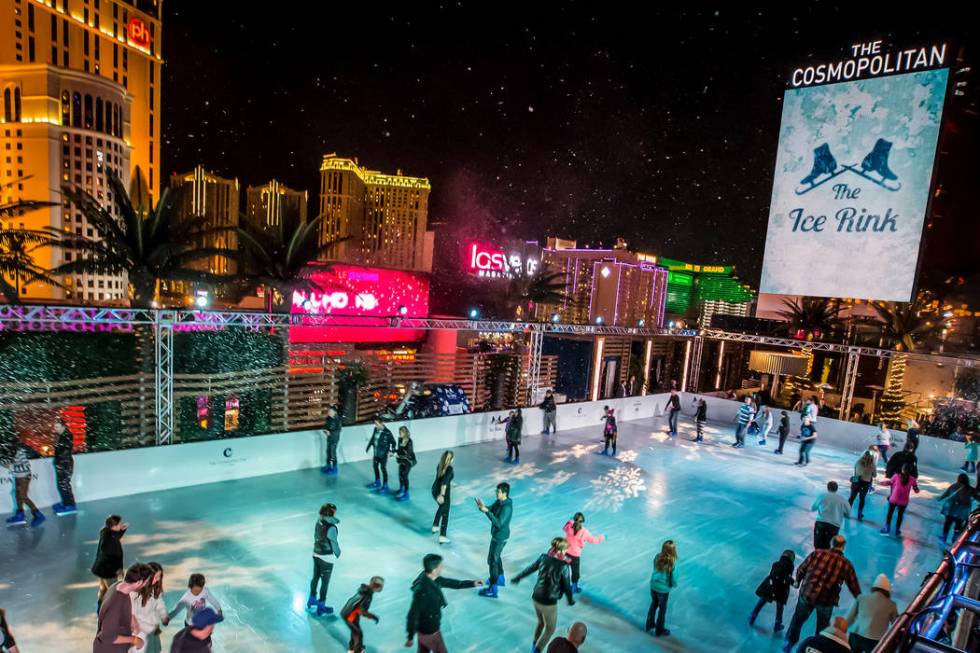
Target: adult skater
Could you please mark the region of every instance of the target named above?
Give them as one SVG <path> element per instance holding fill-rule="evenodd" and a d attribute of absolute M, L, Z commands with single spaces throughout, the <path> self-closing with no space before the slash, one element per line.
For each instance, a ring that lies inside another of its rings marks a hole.
<path fill-rule="evenodd" d="M 605 536 L 594 536 L 584 527 L 585 515 L 578 511 L 563 527 L 568 545 L 566 553 L 571 567 L 571 584 L 573 593 L 581 593 L 580 580 L 580 558 L 586 543 L 597 544 L 605 541 Z"/>
<path fill-rule="evenodd" d="M 521 409 L 518 408 L 512 412 L 506 422 L 505 431 L 505 435 L 507 446 L 507 455 L 506 462 L 520 463 L 520 448 L 523 426 L 523 418 Z"/>
<path fill-rule="evenodd" d="M 818 633 L 802 642 L 798 650 L 801 653 L 847 653 L 851 651 L 847 636 L 848 622 L 842 617 L 836 617 L 831 624 Z"/>
<path fill-rule="evenodd" d="M 478 580 L 458 580 L 442 577 L 443 558 L 436 554 L 427 554 L 423 559 L 423 571 L 412 583 L 412 599 L 407 618 L 407 639 L 405 645 L 409 649 L 417 636 L 418 642 L 417 653 L 448 653 L 440 631 L 441 611 L 447 604 L 441 588 L 456 589 L 479 587 L 484 583 Z"/>
<path fill-rule="evenodd" d="M 677 423 L 681 410 L 680 399 L 676 390 L 672 389 L 664 408 L 667 413 L 668 419 L 668 432 L 671 437 L 677 436 Z"/>
<path fill-rule="evenodd" d="M 325 605 L 326 597 L 334 565 L 334 560 L 338 559 L 341 553 L 338 538 L 338 528 L 339 520 L 336 516 L 337 508 L 333 503 L 328 503 L 321 506 L 319 513 L 319 518 L 314 527 L 313 570 L 307 607 L 308 611 L 315 608 L 316 616 L 320 616 L 333 613 L 333 608 Z M 316 591 L 319 584 L 319 593 Z"/>
<path fill-rule="evenodd" d="M 333 475 L 338 473 L 338 467 L 337 450 L 342 428 L 342 421 L 335 407 L 330 405 L 327 410 L 327 416 L 324 427 L 323 432 L 326 437 L 326 462 L 325 466 L 321 468 L 321 472 Z"/>
<path fill-rule="evenodd" d="M 406 426 L 399 427 L 399 437 L 396 452 L 396 460 L 398 465 L 399 485 L 399 489 L 395 496 L 396 500 L 401 501 L 405 501 L 409 499 L 409 474 L 410 470 L 417 462 L 412 439 L 409 430 Z"/>
<path fill-rule="evenodd" d="M 116 583 L 101 604 L 98 615 L 97 632 L 93 642 L 93 653 L 127 653 L 131 647 L 142 648 L 144 643 L 139 636 L 139 631 L 133 630 L 136 623 L 133 617 L 133 601 L 130 594 L 141 591 L 153 575 L 152 570 L 146 565 L 137 562 L 127 570 L 122 582 Z"/>
<path fill-rule="evenodd" d="M 829 625 L 834 607 L 838 604 L 841 589 L 845 582 L 855 599 L 860 595 L 861 589 L 852 564 L 844 555 L 846 540 L 841 534 L 833 537 L 831 549 L 816 550 L 809 554 L 797 569 L 796 579 L 800 587 L 797 604 L 788 629 L 783 649 L 784 653 L 789 653 L 799 640 L 802 627 L 815 610 L 817 614 L 815 633 L 818 633 Z"/>
<path fill-rule="evenodd" d="M 905 446 L 910 449 L 913 453 L 916 452 L 919 445 L 919 440 L 921 432 L 919 423 L 912 419 L 906 419 L 906 442 Z"/>
<path fill-rule="evenodd" d="M 752 406 L 752 398 L 747 394 L 739 407 L 736 419 L 735 441 L 732 446 L 736 448 L 744 448 L 745 435 L 749 425 L 753 419 L 754 413 Z"/>
<path fill-rule="evenodd" d="M 773 426 L 774 417 L 768 406 L 762 406 L 757 413 L 755 417 L 755 421 L 759 429 L 759 439 L 758 444 L 761 446 L 767 446 L 767 437 Z"/>
<path fill-rule="evenodd" d="M 391 432 L 384 424 L 380 418 L 374 418 L 374 430 L 366 448 L 366 452 L 374 450 L 372 462 L 375 479 L 374 483 L 369 483 L 366 487 L 384 495 L 389 491 L 387 464 L 388 458 L 396 448 L 395 440 Z"/>
<path fill-rule="evenodd" d="M 543 429 L 542 434 L 556 433 L 557 429 L 556 422 L 557 408 L 553 392 L 550 388 L 546 392 L 543 400 L 539 407 L 543 412 Z"/>
<path fill-rule="evenodd" d="M 827 491 L 816 498 L 810 509 L 817 512 L 813 533 L 813 545 L 815 549 L 828 549 L 834 536 L 837 535 L 844 519 L 850 516 L 850 504 L 838 492 L 838 484 L 834 481 L 829 481 L 826 486 Z"/>
<path fill-rule="evenodd" d="M 878 574 L 870 593 L 860 595 L 850 608 L 846 618 L 852 629 L 849 638 L 849 642 L 852 653 L 871 653 L 892 622 L 898 617 L 897 605 L 890 597 L 890 582 L 886 574 Z"/>
<path fill-rule="evenodd" d="M 882 459 L 886 466 L 888 463 L 888 457 L 887 453 L 892 444 L 891 434 L 884 422 L 878 422 L 878 428 L 879 430 L 876 436 L 877 446 Z"/>
<path fill-rule="evenodd" d="M 879 532 L 885 535 L 889 534 L 892 518 L 897 508 L 897 515 L 894 535 L 901 538 L 901 529 L 904 513 L 910 500 L 911 492 L 919 493 L 916 476 L 912 474 L 910 466 L 906 463 L 899 473 L 881 482 L 882 485 L 890 486 L 891 490 L 888 499 L 888 507 L 885 524 Z"/>
<path fill-rule="evenodd" d="M 524 578 L 537 571 L 537 579 L 532 594 L 532 601 L 537 620 L 532 646 L 532 653 L 541 653 L 554 633 L 557 622 L 558 601 L 565 596 L 570 607 L 575 604 L 568 572 L 569 562 L 565 552 L 570 544 L 564 539 L 554 538 L 548 551 L 540 556 L 529 566 L 512 578 L 512 582 L 516 585 Z"/>
<path fill-rule="evenodd" d="M 445 544 L 450 541 L 447 536 L 451 497 L 451 486 L 454 476 L 453 464 L 454 456 L 453 451 L 445 451 L 441 456 L 436 469 L 436 476 L 432 488 L 432 495 L 437 504 L 437 508 L 433 522 L 432 529 L 433 533 L 439 532 L 439 544 Z"/>
<path fill-rule="evenodd" d="M 762 608 L 769 602 L 774 602 L 776 612 L 773 632 L 777 633 L 783 630 L 783 615 L 785 606 L 788 600 L 790 586 L 794 584 L 793 577 L 795 558 L 795 552 L 787 549 L 782 554 L 780 558 L 772 564 L 770 571 L 757 588 L 755 593 L 759 600 L 750 614 L 749 621 L 750 626 L 754 624 Z"/>
<path fill-rule="evenodd" d="M 52 505 L 52 509 L 59 517 L 77 512 L 76 501 L 73 493 L 72 478 L 74 467 L 73 451 L 74 443 L 72 434 L 60 415 L 55 417 L 53 429 L 55 436 L 55 440 L 53 461 L 57 488 L 60 495 L 61 501 Z"/>
<path fill-rule="evenodd" d="M 617 447 L 618 429 L 613 409 L 604 405 L 604 427 L 603 432 L 604 444 L 604 448 L 601 455 L 609 455 L 609 447 L 612 446 L 612 457 L 616 456 Z"/>
<path fill-rule="evenodd" d="M 505 580 L 501 557 L 510 535 L 510 526 L 513 510 L 512 501 L 509 496 L 511 486 L 505 482 L 497 484 L 496 491 L 496 501 L 488 508 L 480 498 L 475 499 L 476 507 L 487 516 L 491 524 L 491 540 L 487 558 L 489 571 L 487 583 L 488 587 L 481 590 L 479 595 L 491 598 L 498 598 L 498 587 L 505 585 Z"/>
<path fill-rule="evenodd" d="M 111 585 L 116 582 L 124 567 L 124 557 L 121 541 L 127 530 L 128 526 L 119 515 L 110 515 L 105 521 L 103 527 L 100 531 L 95 560 L 89 571 L 99 579 L 98 590 L 97 611 L 101 606 L 106 593 Z"/>
<path fill-rule="evenodd" d="M 19 650 L 12 632 L 6 619 L 6 614 L 4 610 L 0 608 L 0 651 L 5 651 L 8 653 L 19 653 Z"/>
<path fill-rule="evenodd" d="M 803 467 L 808 465 L 810 461 L 810 453 L 817 439 L 818 434 L 809 417 L 805 417 L 801 426 L 800 435 L 800 445 L 798 462 L 794 465 Z"/>
<path fill-rule="evenodd" d="M 903 467 L 908 466 L 912 475 L 918 477 L 917 459 L 917 455 L 908 440 L 902 450 L 892 456 L 887 463 L 885 473 L 885 478 L 890 478 L 899 473 Z"/>
<path fill-rule="evenodd" d="M 150 562 L 146 565 L 154 572 L 148 583 L 137 593 L 133 595 L 133 615 L 136 620 L 145 643 L 139 653 L 159 653 L 163 650 L 160 638 L 160 627 L 169 624 L 170 619 L 163 601 L 163 568 L 159 563 Z"/>
<path fill-rule="evenodd" d="M 779 443 L 778 448 L 774 450 L 774 454 L 783 455 L 783 451 L 786 440 L 788 438 L 790 431 L 790 419 L 787 411 L 783 410 L 780 414 L 780 423 L 778 429 L 778 433 Z"/>
<path fill-rule="evenodd" d="M 695 418 L 696 428 L 696 435 L 695 442 L 704 442 L 704 426 L 707 419 L 707 401 L 703 398 L 699 398 L 697 405 Z"/>
<path fill-rule="evenodd" d="M 191 620 L 183 629 L 176 633 L 172 642 L 171 653 L 212 653 L 212 636 L 215 624 L 223 622 L 223 615 L 210 608 L 203 608 L 194 614 Z"/>
<path fill-rule="evenodd" d="M 585 624 L 581 622 L 574 622 L 565 636 L 561 636 L 554 639 L 549 646 L 546 653 L 578 653 L 579 649 L 584 643 L 587 637 L 587 628 Z"/>
<path fill-rule="evenodd" d="M 953 528 L 954 538 L 965 526 L 972 510 L 973 501 L 977 498 L 977 492 L 970 484 L 969 477 L 964 473 L 960 473 L 956 482 L 950 485 L 937 499 L 942 503 L 941 514 L 945 517 L 940 541 L 945 545 L 951 528 Z"/>
<path fill-rule="evenodd" d="M 856 498 L 859 498 L 857 520 L 863 520 L 864 509 L 867 495 L 872 486 L 876 473 L 876 462 L 873 454 L 869 449 L 864 452 L 860 458 L 856 461 L 851 479 L 850 495 L 848 501 L 849 504 L 852 508 Z"/>
<path fill-rule="evenodd" d="M 42 524 L 46 519 L 43 513 L 30 498 L 29 494 L 32 472 L 29 454 L 33 454 L 25 444 L 18 440 L 13 443 L 12 458 L 0 461 L 4 466 L 9 468 L 15 487 L 15 513 L 5 521 L 10 526 L 27 524 L 24 509 L 25 505 L 31 510 L 32 516 L 30 527 L 36 527 Z"/>
<path fill-rule="evenodd" d="M 377 625 L 380 620 L 378 616 L 370 612 L 370 609 L 374 594 L 384 590 L 384 579 L 379 576 L 374 576 L 365 584 L 361 584 L 357 593 L 346 602 L 341 611 L 341 616 L 351 632 L 348 648 L 348 653 L 361 653 L 365 651 L 363 630 L 360 625 L 361 616 L 374 621 Z"/>
<path fill-rule="evenodd" d="M 653 563 L 653 571 L 650 578 L 651 603 L 646 620 L 645 631 L 655 629 L 655 636 L 669 636 L 671 631 L 665 627 L 665 617 L 670 591 L 678 586 L 676 564 L 678 559 L 675 542 L 668 540 L 663 543 L 661 552 L 655 556 Z"/>

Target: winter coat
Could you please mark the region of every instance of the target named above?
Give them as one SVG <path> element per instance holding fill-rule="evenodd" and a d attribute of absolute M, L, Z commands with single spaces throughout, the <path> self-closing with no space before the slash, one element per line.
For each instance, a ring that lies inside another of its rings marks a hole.
<path fill-rule="evenodd" d="M 852 650 L 847 640 L 840 637 L 831 627 L 818 634 L 810 637 L 802 641 L 796 650 L 805 653 L 848 653 Z"/>
<path fill-rule="evenodd" d="M 770 573 L 759 585 L 754 594 L 767 602 L 774 602 L 785 605 L 788 601 L 789 591 L 793 581 L 794 563 L 789 557 L 783 556 L 772 564 Z"/>
<path fill-rule="evenodd" d="M 412 467 L 418 462 L 415 454 L 412 440 L 408 439 L 405 444 L 401 444 L 400 438 L 396 451 L 396 457 L 397 463 L 401 466 L 407 466 Z"/>
<path fill-rule="evenodd" d="M 670 395 L 667 400 L 667 403 L 664 408 L 670 412 L 675 412 L 681 410 L 680 400 L 678 395 Z"/>
<path fill-rule="evenodd" d="M 570 606 L 575 604 L 571 589 L 569 566 L 567 558 L 550 553 L 540 555 L 537 560 L 514 577 L 511 581 L 516 583 L 536 571 L 538 575 L 531 598 L 536 602 L 543 605 L 556 605 L 563 595 Z"/>
<path fill-rule="evenodd" d="M 374 592 L 367 584 L 361 584 L 357 593 L 347 601 L 341 610 L 340 615 L 347 623 L 357 623 L 362 615 L 370 613 L 370 608 Z"/>
<path fill-rule="evenodd" d="M 510 533 L 510 525 L 512 514 L 512 500 L 508 498 L 502 501 L 498 500 L 493 503 L 485 514 L 491 522 L 491 539 L 499 541 L 505 541 L 509 539 Z"/>
<path fill-rule="evenodd" d="M 575 533 L 573 520 L 569 520 L 563 527 L 568 544 L 567 555 L 575 557 L 580 557 L 582 553 L 585 543 L 596 544 L 600 543 L 604 541 L 604 536 L 593 536 L 584 526 Z"/>
<path fill-rule="evenodd" d="M 72 433 L 66 428 L 61 434 L 56 436 L 56 440 L 54 448 L 54 460 L 56 464 L 71 460 L 74 446 Z"/>
<path fill-rule="evenodd" d="M 444 499 L 447 503 L 450 501 L 452 481 L 454 477 L 454 471 L 452 465 L 448 465 L 442 476 L 438 476 L 438 471 L 432 487 L 432 495 L 434 500 L 439 496 L 442 486 L 445 485 L 446 489 Z"/>
<path fill-rule="evenodd" d="M 376 427 L 367 446 L 366 451 L 370 451 L 373 446 L 374 449 L 374 459 L 386 459 L 392 450 L 396 448 L 396 442 L 390 430 L 383 426 L 379 431 Z"/>
<path fill-rule="evenodd" d="M 125 533 L 125 530 L 117 531 L 104 528 L 100 534 L 96 557 L 91 569 L 92 573 L 99 578 L 116 580 L 119 573 L 124 567 L 123 551 L 121 543 L 121 539 Z"/>
<path fill-rule="evenodd" d="M 878 591 L 872 590 L 871 592 L 858 596 L 847 615 L 846 619 L 851 626 L 851 631 L 863 637 L 877 641 L 885 634 L 891 622 L 898 618 L 897 604 L 886 595 Z"/>
<path fill-rule="evenodd" d="M 417 633 L 430 635 L 440 630 L 441 620 L 441 609 L 447 605 L 441 588 L 458 589 L 470 588 L 474 587 L 473 581 L 465 581 L 442 577 L 433 580 L 422 572 L 413 582 L 411 587 L 413 595 L 407 618 L 407 633 L 410 638 L 414 638 Z"/>
<path fill-rule="evenodd" d="M 339 519 L 328 516 L 323 516 L 316 522 L 314 533 L 314 547 L 313 552 L 317 555 L 333 555 L 339 558 L 340 552 L 337 524 L 339 524 Z"/>
<path fill-rule="evenodd" d="M 328 439 L 333 440 L 339 439 L 342 427 L 342 421 L 339 415 L 334 415 L 336 416 L 326 418 L 324 429 L 327 433 Z"/>
<path fill-rule="evenodd" d="M 972 508 L 972 504 L 976 496 L 976 492 L 971 486 L 962 486 L 958 483 L 952 483 L 937 500 L 944 501 L 941 511 L 942 514 L 965 522 L 969 517 Z"/>
<path fill-rule="evenodd" d="M 707 418 L 706 411 L 707 413 L 707 406 L 706 402 L 699 402 L 696 413 L 696 421 L 704 422 Z"/>
<path fill-rule="evenodd" d="M 617 435 L 618 431 L 616 419 L 613 415 L 609 415 L 604 418 L 606 421 L 604 429 L 604 437 L 614 437 Z"/>
<path fill-rule="evenodd" d="M 545 412 L 553 412 L 557 410 L 555 400 L 553 396 L 546 396 L 542 402 L 539 407 Z"/>
<path fill-rule="evenodd" d="M 978 462 L 978 453 L 980 453 L 980 442 L 968 442 L 964 444 L 966 451 L 966 456 L 965 460 L 968 462 Z"/>
<path fill-rule="evenodd" d="M 677 568 L 676 561 L 673 569 L 669 573 L 658 570 L 656 564 L 659 558 L 659 553 L 654 560 L 653 571 L 650 580 L 650 587 L 651 591 L 659 593 L 669 593 L 670 589 L 678 587 L 677 578 Z"/>
<path fill-rule="evenodd" d="M 788 436 L 790 429 L 790 421 L 788 415 L 780 418 L 779 433 L 780 436 Z"/>
<path fill-rule="evenodd" d="M 517 414 L 512 417 L 508 418 L 505 429 L 506 437 L 506 441 L 510 443 L 521 444 L 522 426 L 523 418 Z"/>
<path fill-rule="evenodd" d="M 891 487 L 891 491 L 888 499 L 889 503 L 900 506 L 907 506 L 910 499 L 910 495 L 913 490 L 917 493 L 919 492 L 915 476 L 909 475 L 907 483 L 903 483 L 901 475 L 897 474 L 881 483 Z"/>
<path fill-rule="evenodd" d="M 910 465 L 910 473 L 914 476 L 918 477 L 917 458 L 914 452 L 902 450 L 890 457 L 886 465 L 885 476 L 889 478 L 901 472 L 902 467 L 906 464 Z"/>

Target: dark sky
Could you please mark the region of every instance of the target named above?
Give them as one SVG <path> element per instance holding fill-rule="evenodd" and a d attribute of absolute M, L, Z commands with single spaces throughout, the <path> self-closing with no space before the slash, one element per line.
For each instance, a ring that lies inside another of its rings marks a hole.
<path fill-rule="evenodd" d="M 598 245 L 623 235 L 634 248 L 698 262 L 736 264 L 743 279 L 758 285 L 784 81 L 792 66 L 842 57 L 849 43 L 880 38 L 906 48 L 941 38 L 963 38 L 972 23 L 950 11 L 934 18 L 878 4 L 812 2 L 786 9 L 710 6 L 691 2 L 640 14 L 635 4 L 584 2 L 549 3 L 401 2 L 396 5 L 322 2 L 276 4 L 169 0 L 164 5 L 165 82 L 163 100 L 165 173 L 202 164 L 245 185 L 262 183 L 273 177 L 311 193 L 311 205 L 316 207 L 319 159 L 328 151 L 356 157 L 372 168 L 431 178 L 430 219 L 456 231 L 479 230 L 530 238 L 559 235 Z M 976 206 L 976 184 L 964 182 L 953 200 Z M 956 138 L 977 144 L 974 113 Z M 976 147 L 971 147 L 966 182 L 977 178 Z"/>

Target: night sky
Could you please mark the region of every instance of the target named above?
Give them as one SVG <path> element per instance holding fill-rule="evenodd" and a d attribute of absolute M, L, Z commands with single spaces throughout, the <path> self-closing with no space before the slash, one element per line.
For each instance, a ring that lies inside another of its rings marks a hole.
<path fill-rule="evenodd" d="M 937 39 L 961 39 L 971 57 L 977 52 L 965 38 L 972 22 L 951 12 L 933 18 L 886 5 L 813 3 L 779 10 L 674 3 L 679 7 L 636 14 L 633 5 L 614 3 L 405 3 L 400 4 L 187 2 L 165 1 L 164 174 L 202 164 L 247 186 L 275 178 L 310 192 L 311 214 L 316 211 L 319 161 L 327 152 L 359 157 L 361 164 L 391 173 L 396 169 L 432 180 L 429 221 L 454 234 L 540 238 L 551 234 L 607 246 L 620 235 L 634 248 L 697 262 L 737 264 L 739 276 L 756 286 L 760 273 L 783 89 L 788 72 L 797 65 L 840 58 L 851 43 L 879 38 L 899 46 L 925 45 Z M 977 206 L 976 113 L 958 112 L 948 192 L 938 210 L 959 215 L 958 206 Z"/>

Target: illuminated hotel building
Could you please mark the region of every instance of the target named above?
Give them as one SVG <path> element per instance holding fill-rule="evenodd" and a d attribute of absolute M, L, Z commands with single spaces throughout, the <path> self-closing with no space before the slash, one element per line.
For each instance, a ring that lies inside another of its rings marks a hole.
<path fill-rule="evenodd" d="M 59 187 L 66 182 L 75 184 L 107 203 L 111 198 L 105 174 L 110 168 L 118 172 L 127 188 L 134 167 L 142 168 L 151 198 L 159 192 L 159 133 L 161 65 L 161 5 L 151 0 L 50 0 L 46 3 L 29 0 L 0 0 L 0 175 L 0 202 L 28 199 L 56 202 L 56 206 L 20 215 L 5 226 L 29 229 L 57 228 L 87 236 L 98 236 L 76 209 L 63 204 Z M 127 295 L 126 278 L 118 275 L 75 275 L 62 278 L 64 289 L 34 283 L 22 290 L 22 297 L 29 300 L 67 300 L 125 302 Z M 46 269 L 70 260 L 73 253 L 44 249 L 32 253 L 35 263 Z"/>
<path fill-rule="evenodd" d="M 239 226 L 239 183 L 237 179 L 227 179 L 220 177 L 198 165 L 189 173 L 171 175 L 171 187 L 178 191 L 178 222 L 195 217 L 205 217 L 206 227 L 212 229 L 227 227 L 227 231 L 210 236 L 203 242 L 196 243 L 201 248 L 220 248 L 237 249 L 238 238 L 234 229 Z M 231 274 L 235 272 L 235 263 L 223 256 L 215 256 L 193 263 L 191 267 L 216 274 Z"/>
<path fill-rule="evenodd" d="M 324 156 L 321 166 L 320 205 L 319 215 L 323 217 L 320 240 L 323 246 L 346 237 L 325 254 L 327 258 L 364 265 L 431 272 L 433 233 L 427 230 L 428 197 L 431 189 L 428 179 L 404 176 L 400 171 L 393 175 L 367 169 L 360 166 L 356 160 L 329 154 Z"/>
<path fill-rule="evenodd" d="M 274 179 L 261 186 L 249 186 L 246 190 L 246 223 L 253 231 L 260 231 L 266 228 L 279 226 L 285 218 L 286 222 L 294 221 L 299 224 L 307 223 L 307 192 L 292 190 Z"/>
<path fill-rule="evenodd" d="M 734 267 L 721 265 L 711 266 L 693 264 L 661 257 L 660 264 L 669 271 L 666 310 L 672 318 L 696 320 L 699 326 L 705 327 L 710 326 L 712 316 L 717 314 L 743 316 L 750 315 L 755 294 L 748 285 L 741 282 L 734 276 Z"/>

